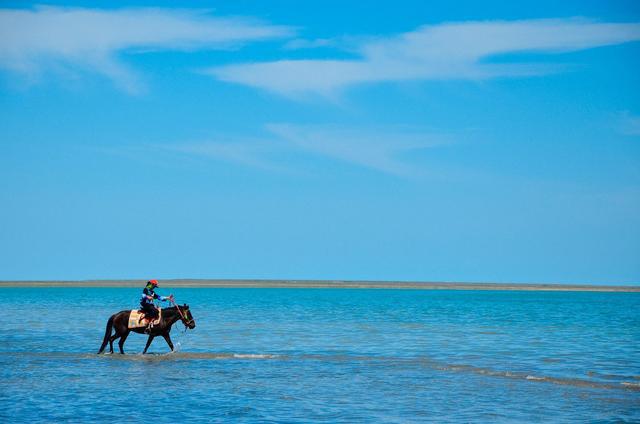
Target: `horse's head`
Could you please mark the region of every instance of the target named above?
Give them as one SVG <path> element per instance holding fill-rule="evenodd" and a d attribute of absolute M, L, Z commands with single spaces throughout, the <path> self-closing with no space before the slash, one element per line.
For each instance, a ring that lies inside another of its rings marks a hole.
<path fill-rule="evenodd" d="M 195 321 L 187 304 L 183 304 L 182 306 L 179 306 L 179 309 L 182 313 L 181 320 L 185 326 L 189 328 L 190 329 L 194 329 L 195 327 Z"/>

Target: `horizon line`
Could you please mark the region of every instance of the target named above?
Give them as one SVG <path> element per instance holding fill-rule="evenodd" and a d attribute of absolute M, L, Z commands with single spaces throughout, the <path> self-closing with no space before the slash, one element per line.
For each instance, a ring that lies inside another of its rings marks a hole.
<path fill-rule="evenodd" d="M 601 292 L 640 292 L 640 285 L 611 285 L 560 283 L 508 283 L 486 282 L 464 282 L 444 281 L 440 282 L 418 281 L 349 280 L 286 279 L 179 279 L 160 279 L 161 286 L 168 288 L 302 288 L 369 289 L 403 289 L 426 290 L 477 290 L 484 291 L 497 290 L 520 291 L 578 291 Z M 144 279 L 87 279 L 85 280 L 0 280 L 0 288 L 26 288 L 33 287 L 70 288 L 130 288 L 140 286 Z"/>

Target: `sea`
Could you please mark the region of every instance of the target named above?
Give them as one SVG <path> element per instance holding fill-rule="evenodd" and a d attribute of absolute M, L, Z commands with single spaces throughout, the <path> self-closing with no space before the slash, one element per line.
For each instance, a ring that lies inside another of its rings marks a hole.
<path fill-rule="evenodd" d="M 125 344 L 126 354 L 97 354 L 108 318 L 115 312 L 136 307 L 141 290 L 132 288 L 0 288 L 0 423 L 69 422 L 185 423 L 192 422 L 273 423 L 554 422 L 640 422 L 640 293 L 587 292 L 356 289 L 160 288 L 160 294 L 173 293 L 180 304 L 189 304 L 197 327 L 188 331 L 178 322 L 170 333 L 177 350 L 171 354 L 163 338 L 155 338 L 148 355 L 140 355 L 146 341 L 145 335 L 131 334 Z"/>

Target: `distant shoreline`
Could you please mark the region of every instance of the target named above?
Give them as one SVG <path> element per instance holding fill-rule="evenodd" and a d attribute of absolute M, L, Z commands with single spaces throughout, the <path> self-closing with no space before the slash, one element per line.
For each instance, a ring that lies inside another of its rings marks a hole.
<path fill-rule="evenodd" d="M 557 284 L 533 284 L 485 283 L 433 282 L 353 281 L 329 280 L 223 280 L 201 279 L 171 279 L 169 280 L 160 280 L 160 286 L 167 288 L 306 288 L 373 289 L 438 290 L 473 290 L 544 291 L 614 292 L 640 292 L 640 286 L 612 286 Z M 80 281 L 0 281 L 0 288 L 41 287 L 66 288 L 113 288 L 140 287 L 144 284 L 144 280 L 82 280 Z"/>

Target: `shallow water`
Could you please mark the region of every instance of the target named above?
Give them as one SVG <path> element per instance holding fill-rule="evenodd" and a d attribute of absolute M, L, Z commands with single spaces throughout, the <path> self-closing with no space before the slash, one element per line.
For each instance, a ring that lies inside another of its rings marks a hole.
<path fill-rule="evenodd" d="M 640 293 L 622 293 L 289 289 L 172 289 L 179 301 L 189 303 L 198 327 L 186 333 L 178 323 L 171 334 L 178 351 L 170 354 L 163 339 L 155 339 L 148 355 L 140 356 L 146 337 L 132 333 L 125 346 L 128 355 L 96 355 L 108 317 L 116 311 L 136 307 L 138 289 L 104 289 L 4 288 L 0 290 L 4 313 L 0 321 L 0 422 L 65 421 L 81 422 L 115 420 L 123 421 L 284 422 L 437 422 L 640 421 Z"/>

